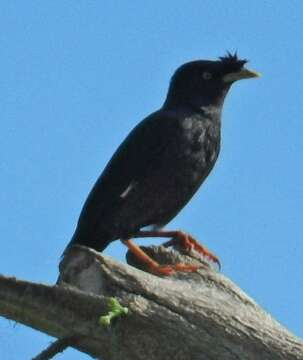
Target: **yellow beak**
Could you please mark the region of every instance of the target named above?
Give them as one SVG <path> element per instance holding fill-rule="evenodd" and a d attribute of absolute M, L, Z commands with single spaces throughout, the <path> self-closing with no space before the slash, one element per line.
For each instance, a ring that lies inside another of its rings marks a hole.
<path fill-rule="evenodd" d="M 260 77 L 261 75 L 261 74 L 255 71 L 244 68 L 240 70 L 240 71 L 227 74 L 223 77 L 223 81 L 226 82 L 230 83 L 238 80 L 252 78 Z"/>

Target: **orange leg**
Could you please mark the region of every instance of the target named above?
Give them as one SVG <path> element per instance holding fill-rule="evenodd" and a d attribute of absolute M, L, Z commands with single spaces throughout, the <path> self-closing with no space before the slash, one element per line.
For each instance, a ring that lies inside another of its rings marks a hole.
<path fill-rule="evenodd" d="M 199 268 L 201 266 L 183 264 L 167 265 L 161 265 L 155 261 L 150 257 L 138 246 L 129 239 L 130 240 L 122 240 L 122 241 L 134 255 L 138 258 L 144 263 L 146 263 L 151 272 L 152 272 L 159 275 L 164 275 L 168 276 L 173 274 L 175 272 L 196 272 Z"/>
<path fill-rule="evenodd" d="M 207 248 L 203 246 L 196 240 L 193 237 L 186 233 L 181 231 L 172 231 L 157 230 L 153 231 L 140 231 L 132 237 L 170 237 L 171 239 L 163 245 L 167 247 L 173 245 L 178 244 L 184 248 L 185 250 L 189 251 L 193 249 L 200 253 L 218 265 L 219 269 L 222 268 L 218 257 L 211 253 Z"/>

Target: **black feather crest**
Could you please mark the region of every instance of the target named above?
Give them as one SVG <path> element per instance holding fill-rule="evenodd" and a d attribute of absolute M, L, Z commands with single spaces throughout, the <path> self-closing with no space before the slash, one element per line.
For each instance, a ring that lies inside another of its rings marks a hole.
<path fill-rule="evenodd" d="M 236 50 L 234 54 L 230 53 L 232 52 L 227 51 L 227 54 L 224 56 L 219 58 L 224 65 L 232 70 L 237 71 L 238 71 L 249 61 L 246 59 L 239 59 Z"/>

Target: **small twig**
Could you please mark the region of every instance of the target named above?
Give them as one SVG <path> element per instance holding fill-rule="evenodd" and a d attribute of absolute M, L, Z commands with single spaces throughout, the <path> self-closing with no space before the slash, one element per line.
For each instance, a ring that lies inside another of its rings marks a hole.
<path fill-rule="evenodd" d="M 128 314 L 128 308 L 126 307 L 121 306 L 119 302 L 116 298 L 112 297 L 110 297 L 108 303 L 108 314 L 104 315 L 99 318 L 99 324 L 106 327 L 110 326 L 112 320 Z"/>
<path fill-rule="evenodd" d="M 70 346 L 75 345 L 79 342 L 80 338 L 80 336 L 69 336 L 71 337 L 67 337 L 59 339 L 55 341 L 49 346 L 39 354 L 35 357 L 31 359 L 33 360 L 48 360 L 53 358 L 54 356 L 63 351 Z"/>

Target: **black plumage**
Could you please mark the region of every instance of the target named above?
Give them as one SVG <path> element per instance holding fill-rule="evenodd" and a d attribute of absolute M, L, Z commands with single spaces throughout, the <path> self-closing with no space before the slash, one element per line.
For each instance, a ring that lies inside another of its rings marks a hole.
<path fill-rule="evenodd" d="M 232 83 L 239 79 L 258 76 L 255 72 L 244 69 L 245 60 L 239 60 L 236 55 L 229 54 L 216 61 L 199 60 L 184 64 L 176 71 L 171 80 L 166 100 L 161 108 L 147 117 L 134 128 L 116 151 L 92 189 L 83 207 L 75 232 L 69 245 L 80 244 L 101 251 L 111 242 L 117 239 L 125 240 L 137 235 L 141 228 L 150 225 L 161 227 L 167 224 L 184 207 L 206 178 L 216 162 L 220 148 L 221 115 L 224 99 Z"/>

